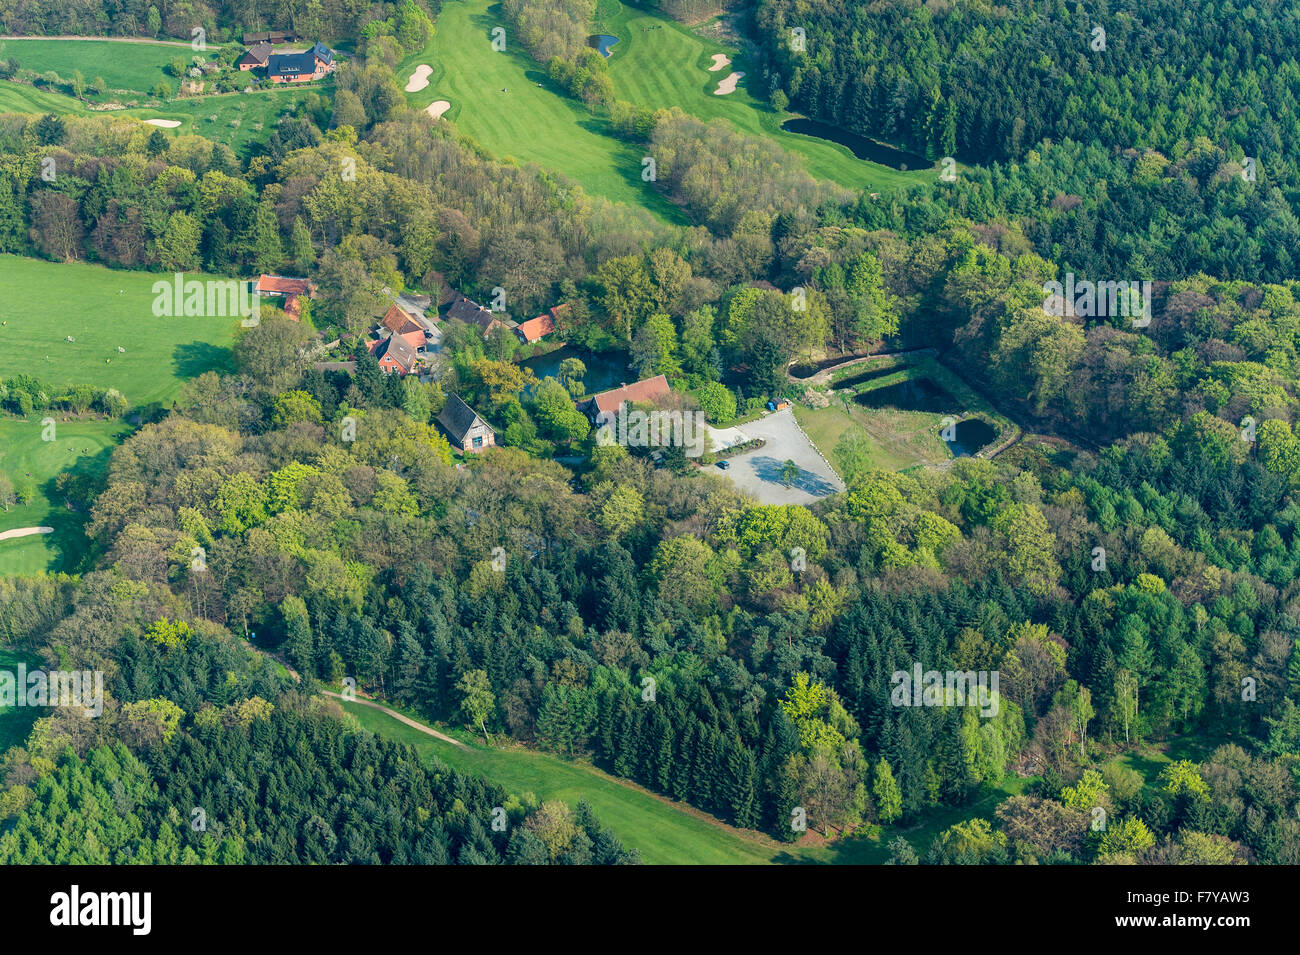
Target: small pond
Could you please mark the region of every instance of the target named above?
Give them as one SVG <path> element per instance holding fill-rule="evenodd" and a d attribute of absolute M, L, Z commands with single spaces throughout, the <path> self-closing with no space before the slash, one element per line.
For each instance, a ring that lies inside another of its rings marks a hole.
<path fill-rule="evenodd" d="M 955 440 L 947 442 L 955 457 L 971 456 L 995 440 L 998 434 L 997 430 L 981 419 L 973 418 L 958 422 L 955 429 Z"/>
<path fill-rule="evenodd" d="M 539 380 L 549 377 L 558 378 L 560 363 L 567 358 L 579 358 L 588 369 L 582 379 L 587 394 L 596 393 L 638 380 L 635 372 L 628 368 L 626 352 L 614 350 L 594 353 L 566 346 L 551 352 L 523 361 L 520 365 L 531 370 Z"/>
<path fill-rule="evenodd" d="M 784 131 L 826 139 L 846 146 L 856 157 L 903 171 L 929 168 L 934 164 L 921 156 L 903 151 L 830 124 L 803 118 L 787 120 L 781 127 Z"/>
<path fill-rule="evenodd" d="M 588 45 L 596 48 L 603 57 L 608 58 L 612 53 L 612 46 L 618 42 L 618 38 L 611 35 L 595 35 L 588 38 Z"/>

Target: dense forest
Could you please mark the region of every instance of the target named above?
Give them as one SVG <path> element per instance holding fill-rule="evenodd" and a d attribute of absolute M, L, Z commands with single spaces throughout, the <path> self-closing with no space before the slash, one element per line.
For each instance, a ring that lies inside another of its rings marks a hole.
<path fill-rule="evenodd" d="M 98 724 L 57 712 L 0 762 L 0 861 L 635 862 L 587 808 L 519 799 L 347 725 L 311 692 L 344 679 L 430 719 L 570 757 L 779 840 L 848 834 L 965 807 L 982 788 L 1033 778 L 993 815 L 952 824 L 922 848 L 891 838 L 894 863 L 1300 863 L 1296 764 L 1300 756 L 1300 435 L 1296 435 L 1300 291 L 1292 275 L 1300 230 L 1290 198 L 1288 4 L 1243 26 L 1228 13 L 1146 5 L 1107 17 L 1107 60 L 1089 60 L 1089 24 L 1062 8 L 762 3 L 757 11 L 775 92 L 811 115 L 934 154 L 989 163 L 958 178 L 878 198 L 816 180 L 774 144 L 674 110 L 640 115 L 617 101 L 579 37 L 590 3 L 503 5 L 551 76 L 658 158 L 657 189 L 691 220 L 682 227 L 595 197 L 548 171 L 501 161 L 407 106 L 395 71 L 400 40 L 375 30 L 338 73 L 338 95 L 299 106 L 252 155 L 109 116 L 0 116 L 0 251 L 160 272 L 309 273 L 320 288 L 305 322 L 270 309 L 236 340 L 232 369 L 198 376 L 167 409 L 19 377 L 0 383 L 4 413 L 135 409 L 142 421 L 96 485 L 77 485 L 98 567 L 83 577 L 0 580 L 0 643 L 108 674 L 109 707 Z M 486 296 L 500 287 L 516 320 L 565 302 L 560 332 L 573 345 L 626 351 L 641 374 L 665 374 L 682 404 L 725 426 L 774 395 L 801 396 L 789 363 L 884 346 L 924 345 L 1038 434 L 997 456 L 894 473 L 863 464 L 850 444 L 832 450 L 849 489 L 808 506 L 758 504 L 710 472 L 598 443 L 574 405 L 584 368 L 541 381 L 515 362 L 515 338 L 449 323 L 436 382 L 386 377 L 362 347 L 354 374 L 318 369 L 325 339 L 365 333 L 395 291 Z M 1149 327 L 1103 309 L 1098 317 L 1051 313 L 1043 286 L 1070 273 L 1154 282 Z M 894 676 L 914 670 L 1001 674 L 990 708 L 898 704 Z M 434 423 L 452 392 L 489 419 L 504 447 L 461 461 Z M 1118 758 L 1143 741 L 1203 741 L 1198 759 L 1172 759 L 1152 786 Z M 0 8 L 5 28 L 73 32 L 79 7 Z M 797 17 L 807 23 L 807 59 L 773 52 Z M 384 10 L 322 8 L 343 33 Z M 1143 82 L 1116 79 L 1123 56 L 1151 66 Z M 1261 158 L 1258 179 L 1239 175 L 1245 148 Z M 48 183 L 38 173 L 49 154 L 68 172 Z M 488 827 L 497 806 L 512 820 L 504 832 Z M 1035 28 L 1046 15 L 1076 31 Z"/>

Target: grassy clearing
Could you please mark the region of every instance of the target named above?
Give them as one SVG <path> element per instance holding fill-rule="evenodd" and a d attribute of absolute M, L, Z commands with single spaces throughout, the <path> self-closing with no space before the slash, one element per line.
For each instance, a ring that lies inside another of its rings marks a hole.
<path fill-rule="evenodd" d="M 30 733 L 33 724 L 43 713 L 42 709 L 23 706 L 5 707 L 0 705 L 0 755 L 7 751 L 10 747 L 23 744 Z M 40 659 L 33 655 L 0 647 L 0 671 L 12 671 L 20 662 L 31 668 L 40 665 Z"/>
<path fill-rule="evenodd" d="M 41 114 L 51 113 L 64 114 L 85 112 L 84 105 L 72 97 L 37 89 L 28 85 L 11 81 L 0 81 L 0 113 Z"/>
<path fill-rule="evenodd" d="M 56 490 L 55 479 L 63 472 L 92 475 L 105 472 L 113 449 L 131 429 L 121 421 L 86 420 L 56 421 L 54 441 L 42 441 L 43 429 L 40 418 L 34 414 L 28 419 L 0 418 L 0 470 L 16 487 L 26 482 L 36 490 L 31 503 L 13 505 L 8 511 L 0 510 L 0 531 L 27 527 L 50 526 L 55 532 L 0 541 L 0 576 L 31 575 L 49 572 L 79 572 L 90 545 L 82 530 L 86 515 L 67 508 Z"/>
<path fill-rule="evenodd" d="M 188 65 L 196 54 L 189 46 L 85 40 L 34 39 L 0 40 L 0 58 L 16 58 L 24 69 L 42 73 L 52 71 L 68 81 L 78 69 L 87 82 L 102 77 L 108 89 L 102 94 L 86 94 L 89 101 L 108 102 L 117 98 L 117 91 L 147 94 L 162 80 L 174 89 L 180 80 L 163 70 L 175 59 L 181 57 Z M 215 59 L 215 52 L 209 52 L 205 58 Z"/>
<path fill-rule="evenodd" d="M 895 362 L 895 371 L 831 393 L 831 404 L 824 408 L 810 408 L 796 403 L 795 416 L 814 443 L 834 462 L 834 449 L 851 430 L 866 436 L 873 468 L 896 471 L 918 466 L 934 466 L 952 460 L 953 452 L 939 436 L 945 414 L 889 408 L 871 409 L 854 401 L 855 396 L 907 380 L 929 379 L 953 397 L 955 406 L 950 413 L 961 419 L 974 415 L 982 417 L 1000 432 L 995 445 L 1017 430 L 1015 424 L 1000 414 L 957 376 L 934 358 L 929 356 L 916 359 L 878 359 Z M 857 365 L 834 374 L 832 384 L 856 376 L 876 367 L 875 361 Z"/>
<path fill-rule="evenodd" d="M 446 727 L 441 731 L 467 744 L 463 749 L 430 737 L 369 706 L 341 703 L 365 729 L 414 746 L 423 758 L 436 757 L 454 769 L 485 777 L 516 794 L 531 793 L 541 799 L 560 799 L 574 806 L 584 798 L 625 845 L 639 850 L 646 864 L 882 864 L 888 860 L 888 843 L 901 834 L 923 855 L 939 831 L 969 818 L 991 818 L 998 805 L 1009 796 L 1021 793 L 1031 780 L 1010 776 L 999 786 L 982 786 L 968 805 L 935 813 L 922 822 L 906 828 L 870 826 L 854 836 L 827 843 L 811 832 L 800 846 L 784 845 L 758 833 L 734 829 L 688 806 L 661 798 L 588 765 L 518 748 L 502 749 L 484 747 L 477 737 Z"/>
<path fill-rule="evenodd" d="M 174 135 L 196 135 L 227 144 L 238 154 L 251 142 L 265 142 L 274 130 L 279 116 L 292 111 L 311 94 L 332 95 L 334 83 L 322 83 L 304 87 L 258 90 L 245 94 L 225 94 L 170 100 L 160 106 L 131 108 L 118 114 L 141 120 L 162 119 L 179 121 L 181 126 L 162 131 Z"/>
<path fill-rule="evenodd" d="M 484 0 L 455 1 L 444 4 L 433 39 L 425 50 L 406 58 L 398 68 L 399 82 L 404 86 L 418 64 L 434 67 L 428 87 L 405 96 L 413 107 L 422 110 L 438 99 L 452 103 L 445 117 L 496 157 L 549 167 L 582 185 L 587 192 L 618 202 L 644 206 L 665 221 L 684 222 L 681 213 L 641 178 L 643 150 L 610 135 L 609 122 L 594 115 L 551 83 L 543 68 L 508 37 L 507 51 L 495 52 L 491 45 L 491 29 L 506 26 L 498 5 Z"/>
<path fill-rule="evenodd" d="M 153 315 L 153 282 L 171 278 L 157 273 L 118 271 L 84 263 L 58 263 L 0 254 L 0 379 L 26 372 L 58 387 L 80 384 L 117 388 L 136 407 L 174 398 L 184 380 L 211 369 L 230 368 L 231 348 L 239 318 L 219 317 L 173 318 Z"/>
<path fill-rule="evenodd" d="M 516 749 L 506 750 L 489 749 L 480 743 L 461 749 L 428 736 L 372 708 L 356 704 L 340 704 L 367 729 L 396 741 L 412 744 L 423 757 L 435 756 L 454 769 L 484 776 L 517 794 L 530 792 L 542 799 L 559 799 L 573 805 L 584 798 L 625 845 L 639 849 L 645 862 L 655 864 L 757 864 L 776 861 L 788 851 L 774 843 L 751 839 L 590 768 L 543 754 Z"/>
<path fill-rule="evenodd" d="M 593 32 L 618 36 L 608 63 L 618 97 L 651 109 L 677 107 L 704 120 L 725 119 L 742 132 L 771 139 L 790 152 L 802 158 L 810 174 L 859 190 L 888 191 L 934 178 L 933 170 L 911 170 L 904 172 L 856 158 L 848 148 L 827 141 L 782 131 L 780 125 L 795 114 L 774 111 L 766 101 L 752 96 L 749 90 L 760 76 L 740 50 L 700 36 L 686 26 L 612 0 L 602 0 Z M 713 95 L 719 81 L 734 71 L 746 73 L 735 92 L 725 95 Z M 715 72 L 707 71 L 716 52 L 728 55 L 732 63 Z"/>

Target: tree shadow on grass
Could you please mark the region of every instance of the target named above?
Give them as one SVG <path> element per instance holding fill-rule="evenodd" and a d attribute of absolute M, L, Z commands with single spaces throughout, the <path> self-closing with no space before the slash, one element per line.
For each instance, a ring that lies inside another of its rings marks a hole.
<path fill-rule="evenodd" d="M 181 378 L 195 378 L 207 371 L 230 372 L 235 370 L 232 349 L 205 342 L 196 341 L 178 344 L 174 349 L 172 354 L 173 374 Z"/>

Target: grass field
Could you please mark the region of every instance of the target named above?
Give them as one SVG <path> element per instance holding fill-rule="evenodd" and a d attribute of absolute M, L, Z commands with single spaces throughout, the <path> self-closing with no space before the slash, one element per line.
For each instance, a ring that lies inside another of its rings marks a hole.
<path fill-rule="evenodd" d="M 649 108 L 677 107 L 704 120 L 724 119 L 747 134 L 768 138 L 803 159 L 810 174 L 857 190 L 884 191 L 935 178 L 933 170 L 901 171 L 856 158 L 846 147 L 816 138 L 785 132 L 779 126 L 794 114 L 774 111 L 765 101 L 751 96 L 748 85 L 760 77 L 740 51 L 700 36 L 682 24 L 638 10 L 616 0 L 601 0 L 594 31 L 618 37 L 608 64 L 618 98 Z M 719 81 L 734 71 L 746 73 L 735 92 L 725 95 L 713 95 Z M 725 53 L 733 62 L 716 72 L 708 72 L 713 53 Z"/>
<path fill-rule="evenodd" d="M 276 121 L 283 113 L 294 110 L 312 92 L 331 97 L 335 85 L 331 82 L 301 87 L 260 90 L 245 94 L 225 94 L 170 100 L 157 108 L 145 107 L 130 108 L 114 114 L 142 120 L 153 119 L 179 120 L 181 125 L 162 132 L 177 135 L 193 134 L 227 144 L 238 153 L 251 142 L 264 142 L 274 130 Z"/>
<path fill-rule="evenodd" d="M 210 369 L 229 367 L 231 345 L 239 319 L 222 317 L 175 318 L 153 316 L 153 283 L 170 276 L 134 271 L 118 271 L 84 263 L 58 263 L 0 254 L 0 356 L 0 379 L 26 372 L 57 386 L 81 384 L 118 388 L 136 408 L 170 399 L 178 392 L 182 381 Z"/>
<path fill-rule="evenodd" d="M 178 56 L 190 64 L 192 56 L 199 55 L 214 58 L 216 53 L 198 54 L 187 45 L 80 40 L 36 39 L 0 40 L 0 59 L 16 58 L 22 68 L 41 73 L 52 71 L 68 81 L 78 69 L 87 82 L 102 77 L 108 89 L 102 94 L 86 94 L 90 101 L 108 101 L 119 98 L 115 91 L 148 94 L 159 81 L 166 81 L 174 90 L 179 80 L 163 71 Z"/>
<path fill-rule="evenodd" d="M 33 414 L 26 420 L 0 417 L 0 470 L 16 487 L 25 481 L 36 489 L 31 503 L 13 505 L 8 511 L 0 510 L 0 531 L 26 527 L 50 526 L 55 532 L 0 541 L 0 576 L 29 575 L 55 571 L 79 572 L 89 544 L 82 529 L 86 514 L 69 510 L 58 498 L 53 484 L 58 474 L 66 471 L 81 474 L 103 473 L 113 449 L 130 429 L 120 421 L 84 420 L 60 421 L 56 418 L 54 441 L 44 441 L 40 415 Z"/>
<path fill-rule="evenodd" d="M 543 68 L 516 44 L 508 42 L 506 52 L 493 51 L 490 30 L 504 24 L 498 6 L 486 0 L 455 1 L 444 4 L 433 39 L 424 51 L 406 58 L 397 71 L 403 87 L 417 65 L 428 64 L 434 71 L 425 90 L 405 94 L 412 106 L 422 110 L 438 99 L 452 103 L 444 117 L 498 158 L 511 158 L 523 164 L 533 162 L 564 174 L 592 193 L 619 202 L 644 206 L 666 221 L 683 222 L 682 214 L 641 178 L 643 150 L 608 134 L 610 125 L 552 85 Z"/>
<path fill-rule="evenodd" d="M 42 709 L 23 706 L 6 707 L 0 706 L 0 755 L 11 747 L 25 742 L 33 724 L 43 713 Z M 0 647 L 0 670 L 12 672 L 20 661 L 30 668 L 40 665 L 40 659 L 33 655 L 19 652 Z"/>
<path fill-rule="evenodd" d="M 517 795 L 531 793 L 541 799 L 559 799 L 573 805 L 585 799 L 601 819 L 627 847 L 638 849 L 647 864 L 880 864 L 888 860 L 887 843 L 901 833 L 922 855 L 941 830 L 968 818 L 991 818 L 999 802 L 1022 791 L 1030 780 L 1010 776 L 1000 787 L 983 786 L 969 805 L 936 813 L 921 822 L 905 829 L 870 827 L 864 833 L 829 844 L 782 845 L 765 836 L 731 828 L 691 808 L 663 799 L 589 766 L 522 749 L 492 749 L 456 730 L 442 730 L 468 744 L 465 750 L 430 737 L 373 708 L 355 703 L 341 705 L 365 728 L 387 738 L 412 745 L 424 758 L 435 757 L 455 769 L 485 777 Z"/>
<path fill-rule="evenodd" d="M 72 97 L 37 89 L 31 86 L 11 81 L 0 81 L 0 113 L 50 113 L 63 114 L 85 112 L 85 106 Z"/>

